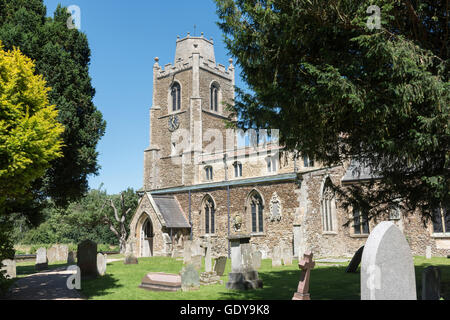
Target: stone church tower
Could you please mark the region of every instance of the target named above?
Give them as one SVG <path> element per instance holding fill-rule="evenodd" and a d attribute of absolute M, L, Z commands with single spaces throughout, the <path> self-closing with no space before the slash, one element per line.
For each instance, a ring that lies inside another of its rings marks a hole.
<path fill-rule="evenodd" d="M 168 64 L 163 67 L 159 66 L 159 59 L 155 57 L 155 63 L 153 69 L 153 105 L 150 112 L 150 147 L 145 151 L 144 162 L 144 190 L 150 190 L 198 183 L 200 172 L 197 168 L 202 150 L 205 146 L 202 140 L 208 130 L 221 130 L 224 138 L 225 134 L 224 121 L 227 117 L 226 105 L 232 103 L 234 96 L 234 69 L 231 59 L 228 69 L 222 64 L 216 64 L 213 41 L 205 38 L 202 33 L 201 37 L 188 37 L 177 40 L 174 65 Z"/>

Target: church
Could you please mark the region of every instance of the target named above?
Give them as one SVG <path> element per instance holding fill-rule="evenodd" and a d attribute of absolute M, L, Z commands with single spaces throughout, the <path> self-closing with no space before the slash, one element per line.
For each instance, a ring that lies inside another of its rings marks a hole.
<path fill-rule="evenodd" d="M 150 112 L 150 143 L 144 154 L 144 178 L 140 201 L 131 223 L 129 241 L 137 257 L 166 256 L 178 256 L 182 251 L 184 242 L 188 240 L 210 241 L 214 256 L 229 255 L 230 250 L 228 237 L 243 234 L 251 236 L 250 242 L 262 252 L 263 258 L 270 258 L 274 247 L 282 243 L 291 248 L 295 258 L 310 249 L 316 257 L 350 257 L 364 244 L 375 225 L 372 220 L 368 221 L 366 214 L 355 208 L 343 209 L 339 206 L 339 200 L 330 187 L 331 183 L 343 186 L 363 182 L 371 177 L 363 172 L 357 175 L 350 164 L 346 166 L 326 167 L 306 157 L 296 158 L 283 151 L 274 138 L 249 136 L 245 145 L 239 142 L 239 134 L 225 126 L 229 116 L 226 106 L 234 101 L 235 69 L 231 59 L 226 66 L 215 61 L 214 41 L 202 35 L 198 37 L 189 35 L 176 41 L 175 59 L 173 64 L 159 65 L 159 58 L 155 58 L 153 69 L 153 94 Z M 432 223 L 425 226 L 418 215 L 403 215 L 399 209 L 389 213 L 384 218 L 395 222 L 405 235 L 414 255 L 425 255 L 426 251 L 438 256 L 450 254 L 450 224 L 443 208 L 438 208 Z"/>

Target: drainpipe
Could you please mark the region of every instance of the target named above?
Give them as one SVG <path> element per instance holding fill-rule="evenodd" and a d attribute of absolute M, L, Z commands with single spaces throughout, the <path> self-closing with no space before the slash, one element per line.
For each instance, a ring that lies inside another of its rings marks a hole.
<path fill-rule="evenodd" d="M 228 238 L 230 235 L 230 189 L 228 184 L 227 187 L 227 202 L 228 220 Z M 228 258 L 232 257 L 231 256 L 231 253 L 230 242 L 228 239 Z"/>
<path fill-rule="evenodd" d="M 191 227 L 190 230 L 190 239 L 192 242 L 193 236 L 192 226 L 191 211 L 191 190 L 189 190 L 189 223 Z"/>

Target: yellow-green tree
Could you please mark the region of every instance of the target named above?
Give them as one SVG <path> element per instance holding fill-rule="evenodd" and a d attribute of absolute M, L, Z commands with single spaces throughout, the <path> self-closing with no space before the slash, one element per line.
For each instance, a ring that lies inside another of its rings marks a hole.
<path fill-rule="evenodd" d="M 58 111 L 54 106 L 49 104 L 48 93 L 51 89 L 46 86 L 46 82 L 42 75 L 35 74 L 35 66 L 33 61 L 21 53 L 19 49 L 4 51 L 0 41 L 0 210 L 3 200 L 17 197 L 24 193 L 32 182 L 44 174 L 49 162 L 61 156 L 62 138 L 61 138 L 64 128 L 57 120 Z"/>

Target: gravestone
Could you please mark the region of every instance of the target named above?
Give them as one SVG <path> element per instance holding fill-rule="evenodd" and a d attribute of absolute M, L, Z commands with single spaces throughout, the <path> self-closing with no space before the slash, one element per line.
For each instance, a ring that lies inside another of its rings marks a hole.
<path fill-rule="evenodd" d="M 68 255 L 69 249 L 67 245 L 58 245 L 57 248 L 57 261 L 67 261 L 68 257 Z"/>
<path fill-rule="evenodd" d="M 250 236 L 244 235 L 229 236 L 231 251 L 231 271 L 228 275 L 228 281 L 226 284 L 226 289 L 244 290 L 262 288 L 264 283 L 259 279 L 258 272 L 253 268 L 251 255 L 252 249 L 249 242 L 250 240 Z"/>
<path fill-rule="evenodd" d="M 376 226 L 368 238 L 363 250 L 361 266 L 361 300 L 417 300 L 414 265 L 409 245 L 405 237 L 398 227 L 392 221 L 384 221 Z"/>
<path fill-rule="evenodd" d="M 77 264 L 80 268 L 82 277 L 98 277 L 97 264 L 97 244 L 94 242 L 89 240 L 85 240 L 78 245 L 77 254 Z"/>
<path fill-rule="evenodd" d="M 197 239 L 193 241 L 191 247 L 191 254 L 192 256 L 196 256 L 198 255 L 203 256 L 204 254 L 203 250 L 201 246 L 201 240 L 199 239 Z"/>
<path fill-rule="evenodd" d="M 177 291 L 181 289 L 182 284 L 180 275 L 173 274 L 159 273 L 148 273 L 142 280 L 141 285 L 138 287 L 141 288 L 152 291 Z"/>
<path fill-rule="evenodd" d="M 360 265 L 363 252 L 364 248 L 364 245 L 357 250 L 352 259 L 347 267 L 345 271 L 347 273 L 356 273 L 359 265 Z"/>
<path fill-rule="evenodd" d="M 441 273 L 440 268 L 435 266 L 429 266 L 423 270 L 422 275 L 422 300 L 440 300 L 440 293 Z"/>
<path fill-rule="evenodd" d="M 431 246 L 427 246 L 426 249 L 426 259 L 431 259 L 432 257 L 432 250 Z"/>
<path fill-rule="evenodd" d="M 272 259 L 272 267 L 277 267 L 282 265 L 281 256 L 282 255 L 281 251 L 281 247 L 282 246 L 278 245 L 273 248 Z"/>
<path fill-rule="evenodd" d="M 226 256 L 222 256 L 215 259 L 214 270 L 215 273 L 219 276 L 223 276 L 223 275 L 225 271 L 226 261 L 227 263 L 227 258 Z"/>
<path fill-rule="evenodd" d="M 130 241 L 128 241 L 126 245 L 125 256 L 124 265 L 138 264 L 138 260 L 136 256 L 134 254 L 134 241 L 132 240 Z"/>
<path fill-rule="evenodd" d="M 195 265 L 189 264 L 184 267 L 183 268 L 181 272 L 181 287 L 182 291 L 186 291 L 195 290 L 199 288 L 200 286 L 200 277 L 198 272 L 194 266 Z"/>
<path fill-rule="evenodd" d="M 103 276 L 106 274 L 107 262 L 107 255 L 101 254 L 103 253 L 98 253 L 97 256 L 97 272 L 99 276 Z"/>
<path fill-rule="evenodd" d="M 48 268 L 47 251 L 46 248 L 39 248 L 36 253 L 36 260 L 35 269 L 38 271 L 45 270 L 49 269 Z"/>
<path fill-rule="evenodd" d="M 195 269 L 199 271 L 201 270 L 202 266 L 202 256 L 200 255 L 194 255 L 196 256 L 192 256 L 191 260 L 191 264 L 194 265 Z"/>
<path fill-rule="evenodd" d="M 292 265 L 293 258 L 293 254 L 292 253 L 291 248 L 287 247 L 283 247 L 282 250 L 282 257 L 283 263 L 285 266 L 290 265 Z"/>
<path fill-rule="evenodd" d="M 172 241 L 169 234 L 165 233 L 163 233 L 164 247 L 164 252 L 165 256 L 166 256 L 170 257 L 172 254 L 172 248 L 173 246 Z"/>
<path fill-rule="evenodd" d="M 58 248 L 55 246 L 53 246 L 47 250 L 47 259 L 48 263 L 55 263 L 55 262 L 59 260 L 57 260 L 58 256 Z"/>
<path fill-rule="evenodd" d="M 192 241 L 188 240 L 184 242 L 183 259 L 183 263 L 185 264 L 189 264 L 191 263 L 192 251 Z"/>
<path fill-rule="evenodd" d="M 16 278 L 16 264 L 15 260 L 8 259 L 1 261 L 1 263 L 0 267 L 1 267 L 0 271 L 4 271 L 4 274 L 7 279 L 11 279 Z"/>
<path fill-rule="evenodd" d="M 72 251 L 70 251 L 69 253 L 68 251 L 67 264 L 71 265 L 76 264 L 76 254 Z"/>
<path fill-rule="evenodd" d="M 262 253 L 258 250 L 255 247 L 252 252 L 252 263 L 254 270 L 258 270 L 260 268 L 262 259 Z"/>

